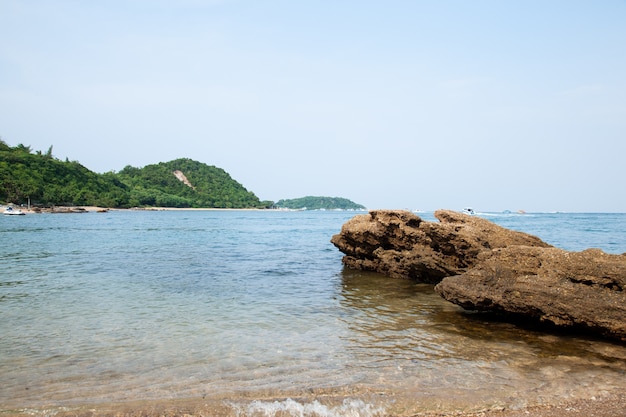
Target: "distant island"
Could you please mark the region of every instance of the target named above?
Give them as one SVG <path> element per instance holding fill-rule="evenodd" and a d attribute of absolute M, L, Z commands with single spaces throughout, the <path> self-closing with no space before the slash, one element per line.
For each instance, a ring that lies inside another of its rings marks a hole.
<path fill-rule="evenodd" d="M 52 145 L 46 152 L 36 151 L 22 144 L 12 147 L 0 139 L 0 203 L 23 205 L 29 204 L 35 207 L 74 206 L 96 206 L 110 208 L 148 207 L 262 209 L 280 208 L 309 209 L 361 209 L 365 208 L 346 199 L 332 197 L 307 197 L 292 200 L 262 201 L 252 192 L 236 181 L 223 169 L 186 158 L 149 165 L 142 168 L 127 166 L 119 172 L 95 173 L 76 161 L 62 161 L 52 156 Z"/>
<path fill-rule="evenodd" d="M 279 200 L 275 203 L 275 207 L 280 208 L 296 210 L 365 210 L 365 207 L 359 204 L 355 203 L 348 199 L 337 197 L 308 196 L 300 198 Z"/>

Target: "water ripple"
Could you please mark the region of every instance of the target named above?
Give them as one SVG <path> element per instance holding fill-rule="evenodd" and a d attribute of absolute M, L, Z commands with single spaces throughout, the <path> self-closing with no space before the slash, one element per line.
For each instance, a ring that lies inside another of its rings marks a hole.
<path fill-rule="evenodd" d="M 47 403 L 72 404 L 76 402 L 200 396 L 207 394 L 260 397 L 264 394 L 307 396 L 312 392 L 349 393 L 366 405 L 369 393 L 385 393 L 397 400 L 439 410 L 442 403 L 465 410 L 479 403 L 542 402 L 547 394 L 570 397 L 600 390 L 622 389 L 626 367 L 626 347 L 597 340 L 541 333 L 465 312 L 436 295 L 431 286 L 341 268 L 341 255 L 328 241 L 352 215 L 347 213 L 116 212 L 101 216 L 25 216 L 19 227 L 2 225 L 1 232 L 20 245 L 0 247 L 3 274 L 0 278 L 0 373 L 3 377 L 0 403 L 4 408 Z M 518 218 L 516 228 L 531 227 L 567 243 L 567 228 L 548 227 L 545 217 Z M 585 226 L 585 230 L 572 232 L 571 237 L 583 236 L 613 242 L 623 239 L 599 226 Z M 262 413 L 269 405 L 260 402 L 250 413 Z M 328 405 L 329 415 L 342 409 Z"/>

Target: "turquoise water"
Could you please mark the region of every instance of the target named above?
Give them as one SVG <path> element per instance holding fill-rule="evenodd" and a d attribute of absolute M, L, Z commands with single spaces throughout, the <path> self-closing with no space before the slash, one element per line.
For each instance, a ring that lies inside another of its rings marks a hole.
<path fill-rule="evenodd" d="M 625 389 L 626 347 L 604 341 L 535 332 L 504 323 L 488 322 L 438 298 L 431 286 L 343 269 L 340 252 L 328 241 L 355 212 L 201 211 L 113 211 L 106 213 L 32 215 L 0 218 L 0 359 L 0 410 L 156 399 L 202 398 L 230 403 L 234 415 L 302 414 L 321 395 L 346 399 L 333 407 L 324 404 L 326 414 L 348 414 L 346 406 L 358 415 L 443 410 L 473 410 L 501 404 L 519 406 L 544 402 L 554 398 L 582 397 Z M 611 253 L 626 253 L 626 214 L 482 214 L 480 215 L 510 228 L 536 234 L 547 242 L 571 251 L 595 246 Z M 432 221 L 432 212 L 419 215 Z"/>

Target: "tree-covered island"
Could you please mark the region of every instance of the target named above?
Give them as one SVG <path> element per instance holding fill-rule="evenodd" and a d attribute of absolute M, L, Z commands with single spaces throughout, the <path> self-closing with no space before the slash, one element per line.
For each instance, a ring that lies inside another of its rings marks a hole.
<path fill-rule="evenodd" d="M 146 207 L 209 208 L 268 208 L 273 205 L 273 201 L 262 201 L 253 193 L 247 190 L 222 169 L 185 158 L 146 166 L 142 168 L 126 167 L 118 173 L 112 172 L 100 174 L 91 171 L 76 161 L 62 161 L 52 156 L 52 146 L 46 153 L 39 151 L 33 152 L 29 146 L 19 145 L 12 148 L 0 139 L 0 203 L 25 204 L 28 200 L 34 206 L 97 206 L 115 208 Z"/>
<path fill-rule="evenodd" d="M 279 200 L 279 201 L 275 203 L 275 207 L 296 210 L 365 210 L 365 207 L 359 204 L 355 203 L 348 199 L 339 197 L 308 196 L 300 198 Z"/>
<path fill-rule="evenodd" d="M 76 161 L 62 161 L 52 156 L 52 146 L 46 152 L 36 151 L 22 144 L 12 147 L 0 139 L 0 204 L 7 203 L 18 205 L 29 203 L 35 207 L 70 206 L 95 206 L 111 208 L 150 207 L 200 208 L 274 208 L 320 210 L 361 210 L 366 208 L 347 199 L 338 197 L 305 197 L 275 202 L 261 200 L 252 192 L 236 181 L 223 169 L 185 158 L 148 165 L 142 168 L 127 166 L 118 172 L 95 173 Z"/>

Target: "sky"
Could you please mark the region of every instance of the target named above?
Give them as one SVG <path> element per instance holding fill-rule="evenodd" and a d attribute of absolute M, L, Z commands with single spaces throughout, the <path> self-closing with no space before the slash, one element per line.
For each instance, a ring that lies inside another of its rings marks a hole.
<path fill-rule="evenodd" d="M 55 158 L 77 161 L 95 172 L 119 171 L 128 165 L 138 167 L 185 157 L 222 168 L 263 201 L 315 196 L 345 197 L 370 209 L 452 210 L 505 211 L 626 212 L 626 0 L 387 0 L 104 0 L 0 0 L 0 138 L 11 146 L 23 144 L 45 152 L 51 147 Z"/>

